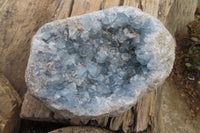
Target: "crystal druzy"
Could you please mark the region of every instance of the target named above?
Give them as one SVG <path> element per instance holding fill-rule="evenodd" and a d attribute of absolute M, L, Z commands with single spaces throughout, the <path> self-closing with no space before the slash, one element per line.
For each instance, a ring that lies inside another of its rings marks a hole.
<path fill-rule="evenodd" d="M 51 22 L 44 25 L 39 30 L 33 38 L 32 43 L 30 56 L 27 67 L 25 77 L 28 88 L 32 95 L 38 98 L 50 108 L 65 117 L 95 117 L 109 115 L 116 115 L 129 109 L 140 98 L 150 91 L 155 89 L 162 84 L 171 71 L 174 60 L 174 42 L 173 38 L 160 21 L 136 8 L 132 7 L 116 7 L 92 13 Z"/>

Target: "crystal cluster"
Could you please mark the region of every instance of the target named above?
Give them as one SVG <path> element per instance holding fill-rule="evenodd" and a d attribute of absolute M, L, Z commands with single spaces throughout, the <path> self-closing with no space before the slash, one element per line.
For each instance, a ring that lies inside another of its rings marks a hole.
<path fill-rule="evenodd" d="M 159 20 L 158 20 L 136 8 L 130 7 L 115 7 L 109 9 L 79 16 L 56 21 L 45 24 L 36 34 L 33 38 L 32 43 L 31 52 L 25 76 L 27 85 L 31 93 L 45 103 L 48 107 L 66 117 L 95 117 L 107 115 L 116 115 L 130 108 L 140 98 L 150 91 L 161 85 L 169 74 L 173 65 L 174 57 L 174 42 L 172 37 Z"/>

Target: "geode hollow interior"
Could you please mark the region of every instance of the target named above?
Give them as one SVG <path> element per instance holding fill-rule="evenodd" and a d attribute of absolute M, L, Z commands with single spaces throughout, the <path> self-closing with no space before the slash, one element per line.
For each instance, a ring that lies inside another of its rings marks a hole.
<path fill-rule="evenodd" d="M 131 107 L 140 98 L 150 91 L 155 89 L 161 85 L 169 74 L 172 68 L 174 60 L 174 42 L 173 38 L 160 21 L 136 8 L 132 7 L 116 7 L 92 13 L 51 22 L 46 24 L 37 32 L 32 41 L 31 52 L 28 63 L 25 77 L 28 88 L 32 94 L 41 100 L 51 109 L 67 118 L 70 117 L 96 117 L 108 115 L 116 115 L 125 111 Z"/>

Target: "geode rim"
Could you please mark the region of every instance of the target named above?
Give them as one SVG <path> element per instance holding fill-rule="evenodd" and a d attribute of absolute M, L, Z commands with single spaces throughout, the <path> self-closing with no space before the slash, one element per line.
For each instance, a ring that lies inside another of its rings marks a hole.
<path fill-rule="evenodd" d="M 107 115 L 114 116 L 127 110 L 137 102 L 138 100 L 149 92 L 159 87 L 165 81 L 172 69 L 174 60 L 174 42 L 173 38 L 160 21 L 148 14 L 142 12 L 140 9 L 132 7 L 115 7 L 112 8 L 83 15 L 55 21 L 46 24 L 40 28 L 32 40 L 31 51 L 25 75 L 26 83 L 31 94 L 38 98 L 51 109 L 60 114 L 66 118 L 79 117 L 89 118 L 90 117 L 98 117 Z M 110 81 L 113 76 L 114 83 Z M 114 50 L 112 54 L 110 49 Z M 130 77 L 129 73 L 133 73 Z M 96 85 L 96 87 L 90 87 Z"/>

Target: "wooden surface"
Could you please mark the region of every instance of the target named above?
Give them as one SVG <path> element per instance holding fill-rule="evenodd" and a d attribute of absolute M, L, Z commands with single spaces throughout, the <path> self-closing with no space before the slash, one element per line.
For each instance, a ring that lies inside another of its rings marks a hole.
<path fill-rule="evenodd" d="M 0 133 L 9 133 L 18 132 L 19 130 L 20 124 L 20 120 L 19 115 L 21 104 L 21 100 L 19 96 L 5 76 L 0 73 Z"/>
<path fill-rule="evenodd" d="M 85 127 L 73 126 L 71 127 L 61 128 L 54 131 L 48 132 L 49 133 L 114 133 L 114 132 L 107 130 L 99 128 L 93 127 Z"/>

